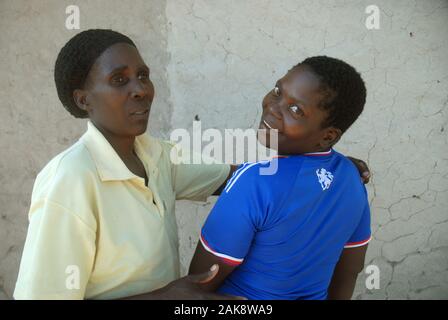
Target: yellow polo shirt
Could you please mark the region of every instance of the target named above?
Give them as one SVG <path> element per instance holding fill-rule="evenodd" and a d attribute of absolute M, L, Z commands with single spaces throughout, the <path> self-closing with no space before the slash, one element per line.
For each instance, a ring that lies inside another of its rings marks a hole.
<path fill-rule="evenodd" d="M 200 165 L 175 164 L 170 161 L 170 154 L 174 145 L 151 137 L 145 134 L 135 138 L 135 150 L 145 167 L 149 180 L 146 187 L 144 179 L 133 174 L 126 166 L 103 135 L 92 123 L 88 121 L 88 130 L 75 144 L 51 160 L 37 176 L 33 190 L 29 215 L 29 226 L 14 295 L 14 299 L 110 299 L 130 296 L 151 291 L 164 286 L 179 277 L 178 235 L 174 211 L 176 199 L 204 200 L 224 182 L 229 172 L 230 166 L 222 164 Z M 182 157 L 189 154 L 176 148 L 176 154 Z"/>

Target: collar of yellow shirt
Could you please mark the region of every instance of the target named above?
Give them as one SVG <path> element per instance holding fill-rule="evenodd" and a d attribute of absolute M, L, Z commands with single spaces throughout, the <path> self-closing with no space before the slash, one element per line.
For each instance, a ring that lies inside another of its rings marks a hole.
<path fill-rule="evenodd" d="M 99 130 L 95 126 L 91 121 L 88 121 L 88 130 L 81 138 L 82 141 L 87 148 L 92 157 L 95 164 L 101 180 L 103 181 L 124 180 L 135 178 L 139 178 L 129 170 L 111 145 Z M 135 150 L 141 161 L 148 166 L 147 170 L 150 170 L 150 174 L 154 173 L 157 169 L 157 162 L 161 155 L 162 150 L 160 144 L 152 137 L 145 133 L 135 138 Z"/>

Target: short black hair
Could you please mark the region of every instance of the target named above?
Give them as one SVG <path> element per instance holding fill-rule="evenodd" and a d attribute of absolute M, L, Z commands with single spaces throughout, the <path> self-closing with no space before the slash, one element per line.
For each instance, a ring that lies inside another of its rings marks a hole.
<path fill-rule="evenodd" d="M 87 112 L 79 108 L 76 104 L 73 95 L 74 89 L 82 89 L 85 83 L 88 74 L 92 66 L 98 57 L 109 47 L 117 43 L 125 43 L 137 47 L 130 38 L 120 33 L 111 30 L 101 29 L 91 29 L 79 33 L 70 39 L 60 51 L 56 60 L 54 72 L 54 77 L 58 96 L 64 107 L 76 118 L 88 118 Z"/>
<path fill-rule="evenodd" d="M 312 72 L 318 76 L 322 92 L 325 94 L 319 106 L 328 112 L 328 117 L 321 126 L 324 128 L 331 126 L 338 128 L 344 133 L 354 122 L 359 116 L 363 110 L 366 99 L 366 88 L 363 80 L 358 72 L 352 66 L 345 62 L 335 58 L 324 56 L 316 56 L 305 59 L 296 66 L 305 66 L 310 68 Z"/>

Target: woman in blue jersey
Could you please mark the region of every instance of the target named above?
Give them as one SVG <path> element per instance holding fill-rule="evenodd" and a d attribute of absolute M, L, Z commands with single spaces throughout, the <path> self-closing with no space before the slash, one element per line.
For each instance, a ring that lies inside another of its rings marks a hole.
<path fill-rule="evenodd" d="M 269 148 L 269 138 L 275 130 L 278 136 L 278 151 L 279 155 L 276 174 L 264 175 L 262 169 L 271 163 L 245 163 L 234 173 L 202 228 L 199 242 L 190 267 L 190 274 L 203 272 L 209 264 L 219 263 L 220 269 L 218 275 L 203 287 L 208 290 L 256 299 L 351 299 L 358 273 L 363 270 L 365 254 L 370 237 L 370 213 L 366 190 L 355 167 L 350 160 L 335 151 L 333 147 L 362 112 L 366 97 L 366 88 L 358 72 L 344 61 L 324 56 L 309 58 L 298 64 L 279 80 L 263 100 L 260 128 L 267 131 L 267 137 L 260 135 L 259 140 Z"/>

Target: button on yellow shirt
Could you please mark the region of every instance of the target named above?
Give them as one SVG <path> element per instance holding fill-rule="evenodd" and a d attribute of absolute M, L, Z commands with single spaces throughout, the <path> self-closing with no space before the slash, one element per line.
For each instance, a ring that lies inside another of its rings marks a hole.
<path fill-rule="evenodd" d="M 178 237 L 174 209 L 176 199 L 204 200 L 224 182 L 229 172 L 230 166 L 222 164 L 199 165 L 175 164 L 169 160 L 173 144 L 153 138 L 145 134 L 137 137 L 135 141 L 135 151 L 145 167 L 149 180 L 146 187 L 144 179 L 133 174 L 126 166 L 103 135 L 92 123 L 88 121 L 88 130 L 75 144 L 51 160 L 37 176 L 33 190 L 29 215 L 29 226 L 14 295 L 14 299 L 110 299 L 130 296 L 151 291 L 164 286 L 179 277 Z M 173 153 L 183 157 L 189 154 L 176 148 Z"/>

